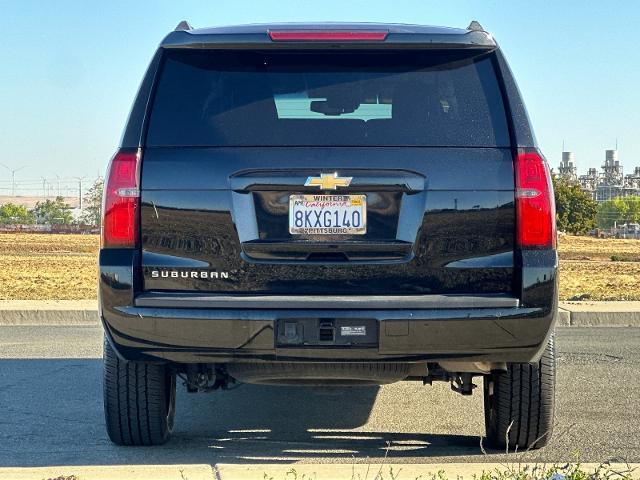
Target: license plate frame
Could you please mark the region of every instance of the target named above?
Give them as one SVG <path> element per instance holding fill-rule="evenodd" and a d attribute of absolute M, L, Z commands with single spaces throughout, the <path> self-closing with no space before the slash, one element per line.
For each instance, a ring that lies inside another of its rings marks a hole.
<path fill-rule="evenodd" d="M 288 218 L 290 235 L 364 235 L 367 231 L 367 199 L 365 194 L 334 195 L 320 194 L 290 194 L 289 199 L 289 213 Z M 301 216 L 295 212 L 302 212 Z"/>

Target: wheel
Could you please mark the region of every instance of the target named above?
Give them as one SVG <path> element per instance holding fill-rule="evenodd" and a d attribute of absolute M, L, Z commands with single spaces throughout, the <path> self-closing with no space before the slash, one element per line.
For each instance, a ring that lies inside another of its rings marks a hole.
<path fill-rule="evenodd" d="M 514 451 L 517 447 L 518 451 L 543 447 L 549 442 L 553 430 L 555 395 L 555 351 L 553 333 L 539 362 L 531 364 L 508 364 L 507 372 L 497 372 L 484 377 L 484 408 L 487 439 L 491 446 Z"/>
<path fill-rule="evenodd" d="M 103 380 L 104 408 L 107 431 L 111 441 L 119 445 L 158 445 L 167 441 L 173 428 L 175 412 L 175 401 L 176 385 L 175 376 L 166 365 L 143 362 L 126 362 L 117 357 L 109 342 L 105 340 L 103 359 L 104 363 Z"/>

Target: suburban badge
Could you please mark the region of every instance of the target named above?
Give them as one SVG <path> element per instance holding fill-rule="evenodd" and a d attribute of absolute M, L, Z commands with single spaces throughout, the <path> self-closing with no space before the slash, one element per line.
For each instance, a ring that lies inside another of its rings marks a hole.
<path fill-rule="evenodd" d="M 204 270 L 191 271 L 187 270 L 163 269 L 158 270 L 151 270 L 151 278 L 181 278 L 204 279 L 210 280 L 223 279 L 229 279 L 229 272 L 224 271 Z"/>

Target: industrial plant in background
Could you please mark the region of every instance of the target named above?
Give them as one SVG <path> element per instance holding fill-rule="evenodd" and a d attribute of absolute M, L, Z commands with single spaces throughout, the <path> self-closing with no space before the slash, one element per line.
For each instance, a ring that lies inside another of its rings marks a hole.
<path fill-rule="evenodd" d="M 580 185 L 581 189 L 595 201 L 600 202 L 621 198 L 640 195 L 640 167 L 635 167 L 634 173 L 625 175 L 618 159 L 618 150 L 605 150 L 605 161 L 599 172 L 596 168 L 589 168 L 587 174 L 578 176 L 573 152 L 567 151 L 562 151 L 562 158 L 559 169 L 559 176 L 567 182 Z"/>

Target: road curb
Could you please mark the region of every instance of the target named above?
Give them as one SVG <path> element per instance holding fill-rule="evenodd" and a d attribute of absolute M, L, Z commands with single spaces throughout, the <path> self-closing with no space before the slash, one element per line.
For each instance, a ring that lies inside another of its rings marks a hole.
<path fill-rule="evenodd" d="M 240 480 L 272 478 L 276 480 L 283 480 L 295 478 L 311 478 L 319 480 L 346 480 L 361 478 L 378 478 L 378 472 L 384 478 L 396 478 L 400 480 L 420 478 L 428 479 L 442 471 L 449 480 L 478 478 L 483 472 L 503 472 L 511 470 L 515 473 L 536 468 L 550 468 L 552 464 L 513 463 L 509 464 L 486 463 L 414 464 L 304 464 L 300 463 L 288 464 L 218 464 L 214 466 L 208 465 L 167 465 L 163 466 L 147 465 L 79 466 L 63 466 L 22 468 L 0 468 L 0 479 L 23 480 L 41 480 L 47 478 L 67 478 L 73 476 L 79 480 L 208 480 Z M 633 469 L 632 477 L 637 479 L 640 464 L 611 464 L 608 470 L 612 472 L 626 472 Z M 581 464 L 581 470 L 590 473 L 595 472 L 600 464 Z"/>
<path fill-rule="evenodd" d="M 113 466 L 60 466 L 25 468 L 0 468 L 0 479 L 23 480 L 36 480 L 64 478 L 77 478 L 77 480 L 208 480 L 216 478 L 213 468 L 209 465 L 167 465 L 163 466 L 147 465 L 115 465 Z"/>
<path fill-rule="evenodd" d="M 486 463 L 415 464 L 302 464 L 298 463 L 286 465 L 280 464 L 252 464 L 248 465 L 216 464 L 216 470 L 220 480 L 241 480 L 271 478 L 277 480 L 309 478 L 320 480 L 349 480 L 353 479 L 378 478 L 378 473 L 384 478 L 396 478 L 400 480 L 422 479 L 437 478 L 438 471 L 444 471 L 446 478 L 450 480 L 469 479 L 478 478 L 484 472 L 504 472 L 510 469 L 514 472 L 522 472 L 526 467 L 531 471 L 534 467 L 543 468 L 551 468 L 551 464 L 536 464 L 524 463 L 520 464 L 515 462 L 510 464 Z M 610 464 L 610 471 L 623 472 L 634 469 L 633 478 L 638 478 L 640 464 Z M 600 464 L 581 464 L 581 470 L 592 473 L 597 470 Z"/>
<path fill-rule="evenodd" d="M 42 301 L 20 300 L 1 300 L 0 305 L 0 326 L 36 326 L 40 325 L 63 326 L 95 326 L 99 325 L 97 301 L 93 300 L 54 300 Z"/>
<path fill-rule="evenodd" d="M 612 301 L 608 302 L 560 302 L 559 308 L 558 325 L 585 327 L 592 326 L 640 327 L 640 302 L 636 301 Z"/>
<path fill-rule="evenodd" d="M 97 308 L 97 300 L 83 300 L 75 301 L 71 300 L 43 301 L 17 300 L 0 300 L 0 326 L 37 326 L 41 325 L 60 326 L 96 326 L 100 324 Z M 557 325 L 581 327 L 596 326 L 634 327 L 640 327 L 640 302 L 561 302 L 558 310 Z"/>
<path fill-rule="evenodd" d="M 556 325 L 561 326 L 571 326 L 571 313 L 567 310 L 560 308 L 559 307 L 556 321 Z"/>

